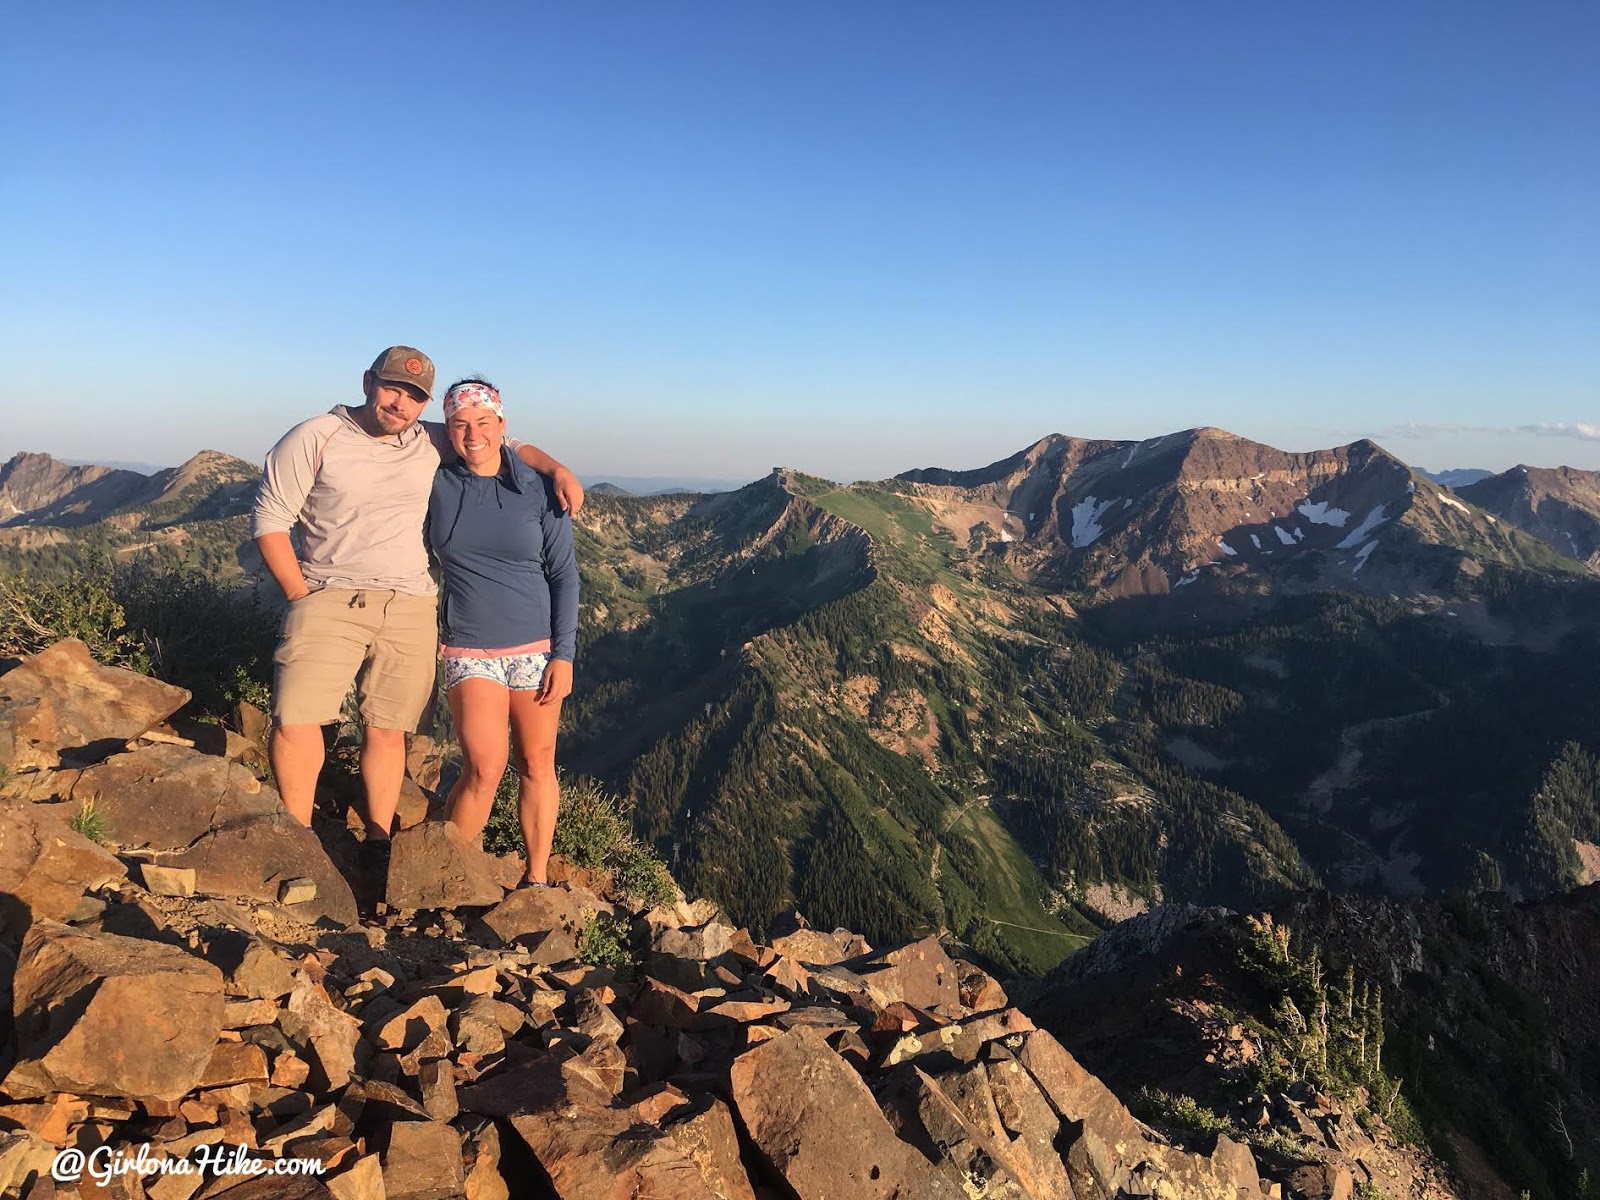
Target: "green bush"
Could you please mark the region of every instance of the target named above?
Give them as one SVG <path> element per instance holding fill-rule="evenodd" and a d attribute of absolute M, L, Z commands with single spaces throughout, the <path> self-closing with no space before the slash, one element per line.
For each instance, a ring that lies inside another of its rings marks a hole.
<path fill-rule="evenodd" d="M 191 691 L 194 715 L 220 715 L 241 699 L 267 708 L 279 617 L 264 604 L 255 590 L 236 589 L 193 568 L 140 562 L 116 566 L 104 559 L 96 559 L 53 582 L 35 579 L 23 572 L 0 579 L 0 656 L 29 656 L 66 637 L 83 640 L 97 661 L 146 673 Z"/>
<path fill-rule="evenodd" d="M 631 808 L 627 800 L 602 790 L 593 779 L 560 777 L 561 799 L 551 850 L 590 870 L 612 872 L 615 885 L 634 902 L 647 906 L 673 903 L 678 890 L 663 860 L 636 838 L 631 825 Z M 483 836 L 484 848 L 493 854 L 525 852 L 518 816 L 518 776 L 513 763 L 502 778 Z"/>
<path fill-rule="evenodd" d="M 85 642 L 95 660 L 147 673 L 151 664 L 140 636 L 129 627 L 126 614 L 116 595 L 108 565 L 74 572 L 58 581 L 38 581 L 23 573 L 0 578 L 0 655 L 11 657 L 31 655 L 62 639 L 77 638 Z"/>
<path fill-rule="evenodd" d="M 257 590 L 235 588 L 193 568 L 156 566 L 139 562 L 117 568 L 111 576 L 112 591 L 126 615 L 129 632 L 138 638 L 153 675 L 192 692 L 192 712 L 221 715 L 241 699 L 264 709 L 270 707 L 270 687 L 280 616 L 263 602 Z"/>
<path fill-rule="evenodd" d="M 631 977 L 636 966 L 630 940 L 630 923 L 626 918 L 597 914 L 588 921 L 580 932 L 577 944 L 578 960 L 590 966 L 613 968 L 621 981 Z"/>
<path fill-rule="evenodd" d="M 79 834 L 97 843 L 103 843 L 109 834 L 109 827 L 105 815 L 98 810 L 93 800 L 85 800 L 69 821 L 69 827 Z"/>
<path fill-rule="evenodd" d="M 1184 1094 L 1174 1094 L 1146 1086 L 1141 1089 L 1136 1098 L 1134 1107 L 1140 1116 L 1174 1129 L 1208 1137 L 1236 1134 L 1236 1128 L 1231 1121 L 1208 1108 L 1192 1097 Z"/>

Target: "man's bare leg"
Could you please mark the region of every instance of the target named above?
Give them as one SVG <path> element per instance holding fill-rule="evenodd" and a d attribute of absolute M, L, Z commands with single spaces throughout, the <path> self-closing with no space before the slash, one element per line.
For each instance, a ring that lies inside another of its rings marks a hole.
<path fill-rule="evenodd" d="M 406 766 L 406 733 L 402 730 L 367 726 L 360 759 L 360 769 L 366 800 L 365 841 L 385 840 L 389 838 L 398 803 Z"/>
<path fill-rule="evenodd" d="M 296 820 L 307 827 L 311 825 L 316 786 L 324 760 L 323 734 L 320 725 L 274 725 L 269 742 L 269 759 L 280 795 L 285 807 Z"/>

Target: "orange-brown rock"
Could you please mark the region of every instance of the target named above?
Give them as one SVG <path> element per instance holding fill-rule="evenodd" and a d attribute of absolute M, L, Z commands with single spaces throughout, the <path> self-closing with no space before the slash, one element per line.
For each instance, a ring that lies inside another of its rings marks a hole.
<path fill-rule="evenodd" d="M 848 957 L 839 942 L 830 934 L 811 929 L 801 929 L 792 933 L 772 939 L 771 950 L 802 963 L 827 966 L 843 962 Z"/>
<path fill-rule="evenodd" d="M 291 993 L 279 1020 L 279 1026 L 287 1038 L 299 1048 L 311 1070 L 308 1084 L 316 1091 L 337 1090 L 349 1083 L 355 1060 L 355 1049 L 360 1037 L 360 1026 L 355 1019 L 335 1006 L 321 985 L 304 980 Z"/>
<path fill-rule="evenodd" d="M 997 1200 L 1055 1200 L 1054 1196 L 1040 1196 L 1022 1182 L 1026 1174 L 1012 1167 L 1007 1141 L 993 1130 L 969 1121 L 933 1079 L 909 1063 L 891 1072 L 874 1089 L 880 1104 L 901 1138 L 912 1145 L 931 1161 L 948 1163 L 972 1193 Z"/>
<path fill-rule="evenodd" d="M 459 1194 L 467 1177 L 466 1168 L 461 1159 L 461 1139 L 451 1126 L 430 1122 L 397 1122 L 389 1126 L 389 1145 L 384 1152 L 384 1194 L 388 1200 L 451 1200 Z"/>
<path fill-rule="evenodd" d="M 670 1134 L 654 1126 L 639 1123 L 629 1110 L 616 1108 L 567 1093 L 546 1107 L 513 1114 L 510 1122 L 548 1174 L 555 1197 L 565 1200 L 731 1200 L 734 1194 L 720 1188 Z"/>
<path fill-rule="evenodd" d="M 86 892 L 126 879 L 126 870 L 116 857 L 72 829 L 44 806 L 0 797 L 0 920 L 13 947 L 24 933 L 30 920 L 41 917 L 60 922 L 73 913 Z"/>
<path fill-rule="evenodd" d="M 646 978 L 635 999 L 630 1014 L 633 1019 L 648 1025 L 684 1030 L 695 1028 L 698 1008 L 695 997 L 656 979 Z"/>
<path fill-rule="evenodd" d="M 664 1130 L 681 1151 L 698 1166 L 720 1200 L 755 1200 L 755 1194 L 742 1163 L 737 1131 L 729 1107 L 720 1099 L 710 1098 L 695 1106 L 693 1110 L 663 1126 Z"/>
<path fill-rule="evenodd" d="M 498 905 L 505 895 L 490 858 L 477 844 L 466 839 L 448 822 L 426 822 L 394 834 L 385 897 L 391 906 L 401 909 L 434 909 Z"/>
<path fill-rule="evenodd" d="M 917 942 L 862 958 L 850 959 L 847 965 L 888 1001 L 902 1001 L 915 1008 L 950 1016 L 961 1016 L 960 969 L 934 936 Z"/>
<path fill-rule="evenodd" d="M 4 1091 L 21 1099 L 56 1092 L 97 1095 L 177 1099 L 200 1083 L 221 1029 L 223 1003 L 221 974 L 216 968 L 173 946 L 106 934 L 89 934 L 49 921 L 35 921 L 23 943 L 14 988 L 18 1061 L 4 1080 Z"/>
<path fill-rule="evenodd" d="M 224 1041 L 217 1044 L 206 1066 L 198 1086 L 202 1088 L 214 1088 L 242 1084 L 266 1085 L 268 1081 L 268 1070 L 266 1054 L 260 1047 L 249 1043 Z"/>
<path fill-rule="evenodd" d="M 275 1000 L 290 993 L 296 984 L 293 972 L 285 960 L 259 939 L 238 931 L 226 930 L 213 935 L 205 946 L 205 957 L 224 972 L 227 995 L 252 1000 Z"/>
<path fill-rule="evenodd" d="M 958 1181 L 897 1138 L 862 1079 L 829 1048 L 821 1031 L 801 1026 L 740 1055 L 729 1071 L 734 1108 L 753 1145 L 802 1200 L 823 1200 L 834 1197 L 860 1197 L 866 1200 L 954 1200 L 965 1195 Z"/>
<path fill-rule="evenodd" d="M 41 701 L 51 713 L 47 732 L 36 711 L 24 746 L 12 749 L 23 754 L 5 765 L 12 770 L 55 767 L 63 756 L 91 762 L 161 722 L 190 700 L 188 691 L 126 669 L 105 666 L 95 661 L 85 643 L 77 639 L 65 639 L 26 659 L 0 677 L 0 705 L 25 705 L 29 701 Z"/>

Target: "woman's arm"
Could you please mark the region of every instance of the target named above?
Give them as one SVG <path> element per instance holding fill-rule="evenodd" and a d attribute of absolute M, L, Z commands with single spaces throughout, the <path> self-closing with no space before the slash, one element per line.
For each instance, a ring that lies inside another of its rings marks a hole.
<path fill-rule="evenodd" d="M 576 560 L 571 518 L 558 513 L 548 502 L 542 520 L 543 531 L 545 575 L 550 597 L 552 655 L 538 696 L 541 704 L 556 703 L 570 693 L 579 613 L 579 574 Z"/>

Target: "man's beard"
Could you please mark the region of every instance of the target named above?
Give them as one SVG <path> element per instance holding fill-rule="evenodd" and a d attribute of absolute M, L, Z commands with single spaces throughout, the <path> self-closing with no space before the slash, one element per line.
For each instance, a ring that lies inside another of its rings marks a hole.
<path fill-rule="evenodd" d="M 415 422 L 399 414 L 381 409 L 373 409 L 374 421 L 382 432 L 386 434 L 397 434 L 405 431 Z"/>

